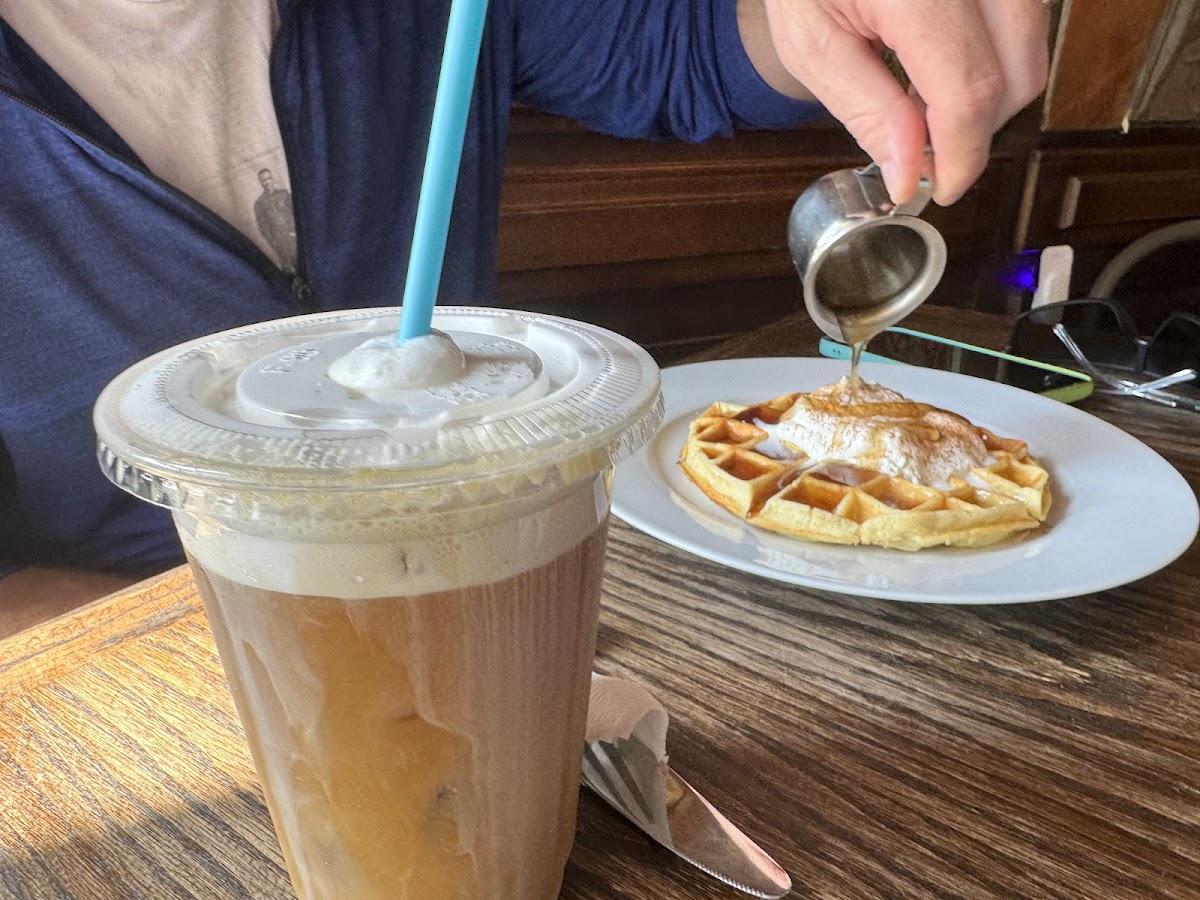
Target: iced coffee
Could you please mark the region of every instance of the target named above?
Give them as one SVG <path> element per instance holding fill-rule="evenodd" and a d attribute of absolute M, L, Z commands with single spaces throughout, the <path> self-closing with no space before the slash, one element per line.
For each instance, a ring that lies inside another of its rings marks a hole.
<path fill-rule="evenodd" d="M 519 313 L 449 309 L 434 319 L 464 356 L 445 364 L 441 353 L 413 362 L 386 358 L 395 317 L 377 311 L 308 317 L 226 333 L 162 353 L 117 379 L 97 405 L 101 463 L 119 485 L 174 510 L 297 894 L 309 898 L 554 898 L 572 841 L 613 463 L 646 439 L 660 420 L 656 370 L 642 350 L 601 329 Z"/>

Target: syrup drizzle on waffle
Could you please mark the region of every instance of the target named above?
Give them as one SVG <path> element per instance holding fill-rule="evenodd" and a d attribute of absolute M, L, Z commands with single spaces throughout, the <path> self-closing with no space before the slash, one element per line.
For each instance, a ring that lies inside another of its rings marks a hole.
<path fill-rule="evenodd" d="M 1000 437 L 981 427 L 976 430 L 989 454 L 988 462 L 951 477 L 946 487 L 924 485 L 841 460 L 814 461 L 802 453 L 786 460 L 766 455 L 756 449 L 770 437 L 761 425 L 776 426 L 803 395 L 796 392 L 746 407 L 718 401 L 692 421 L 681 457 L 681 469 L 712 501 L 756 526 L 809 540 L 850 544 L 871 544 L 909 550 L 941 545 L 982 547 L 1019 532 L 1039 527 L 1051 505 L 1048 474 L 1022 441 Z"/>

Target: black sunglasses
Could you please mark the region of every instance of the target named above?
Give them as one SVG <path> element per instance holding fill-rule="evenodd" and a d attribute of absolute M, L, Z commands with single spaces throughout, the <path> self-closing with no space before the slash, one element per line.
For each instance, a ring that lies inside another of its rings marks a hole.
<path fill-rule="evenodd" d="M 1124 308 L 1107 299 L 1089 298 L 1049 304 L 1023 312 L 1015 321 L 1005 350 L 1015 355 L 1083 368 L 1096 381 L 1098 392 L 1139 397 L 1162 404 L 1200 412 L 1200 315 L 1179 311 L 1168 316 L 1150 338 L 1139 335 L 1133 319 Z"/>

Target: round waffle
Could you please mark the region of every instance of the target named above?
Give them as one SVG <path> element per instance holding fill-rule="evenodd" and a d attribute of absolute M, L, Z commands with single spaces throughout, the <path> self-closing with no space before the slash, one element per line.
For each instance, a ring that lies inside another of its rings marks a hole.
<path fill-rule="evenodd" d="M 1014 533 L 1038 527 L 1046 518 L 1051 502 L 1047 471 L 1030 455 L 1024 441 L 1004 438 L 974 425 L 988 452 L 988 461 L 950 477 L 944 486 L 923 485 L 856 464 L 854 460 L 823 460 L 815 463 L 795 448 L 769 448 L 776 443 L 762 426 L 775 426 L 805 395 L 797 392 L 747 407 L 718 401 L 692 420 L 680 460 L 683 471 L 711 500 L 753 525 L 812 541 L 875 545 L 908 551 L 941 545 L 977 547 L 995 543 Z"/>

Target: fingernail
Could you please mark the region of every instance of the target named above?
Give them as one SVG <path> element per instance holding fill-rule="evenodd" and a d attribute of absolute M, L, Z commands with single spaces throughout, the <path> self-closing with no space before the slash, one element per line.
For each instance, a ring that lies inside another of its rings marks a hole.
<path fill-rule="evenodd" d="M 940 190 L 935 187 L 935 189 L 932 195 L 932 200 L 938 205 L 944 207 L 950 206 L 961 198 L 963 192 L 951 192 L 947 190 Z"/>

